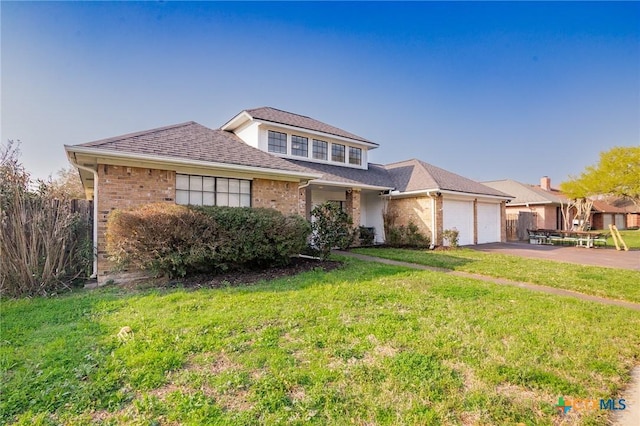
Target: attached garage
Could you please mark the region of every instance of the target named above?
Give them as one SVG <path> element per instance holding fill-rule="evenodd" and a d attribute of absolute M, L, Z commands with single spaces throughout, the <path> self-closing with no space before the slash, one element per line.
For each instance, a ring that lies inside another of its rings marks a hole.
<path fill-rule="evenodd" d="M 445 198 L 443 201 L 443 230 L 456 228 L 459 232 L 459 245 L 470 245 L 474 243 L 474 227 L 473 218 L 474 216 L 473 201 L 450 200 Z"/>
<path fill-rule="evenodd" d="M 477 227 L 478 225 L 477 234 L 478 244 L 497 242 L 501 241 L 501 227 L 500 204 L 492 203 L 483 203 L 479 202 L 477 205 Z"/>

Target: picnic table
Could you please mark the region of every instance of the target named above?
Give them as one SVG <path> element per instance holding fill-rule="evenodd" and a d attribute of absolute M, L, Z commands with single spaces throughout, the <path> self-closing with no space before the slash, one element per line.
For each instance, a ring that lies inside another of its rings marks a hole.
<path fill-rule="evenodd" d="M 593 231 L 560 230 L 542 229 L 528 230 L 529 236 L 529 240 L 531 244 L 563 244 L 574 244 L 578 247 L 594 248 L 596 244 L 606 245 L 606 239 L 607 235 L 601 232 Z"/>

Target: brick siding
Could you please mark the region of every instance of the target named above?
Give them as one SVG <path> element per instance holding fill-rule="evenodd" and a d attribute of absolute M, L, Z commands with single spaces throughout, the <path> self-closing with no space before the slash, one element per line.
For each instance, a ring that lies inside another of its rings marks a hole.
<path fill-rule="evenodd" d="M 98 168 L 98 277 L 100 284 L 108 279 L 108 274 L 113 266 L 107 259 L 106 249 L 106 226 L 108 215 L 112 210 L 119 209 L 134 208 L 148 203 L 163 202 L 175 203 L 175 193 L 176 175 L 174 171 L 132 167 L 117 166 L 100 164 Z M 252 185 L 252 206 L 273 208 L 285 214 L 298 214 L 305 215 L 306 205 L 306 189 L 298 189 L 298 183 L 263 179 L 254 179 Z"/>
<path fill-rule="evenodd" d="M 150 203 L 161 202 L 175 203 L 175 187 L 176 177 L 173 171 L 133 167 L 129 167 L 100 164 L 98 168 L 98 258 L 98 282 L 104 281 L 106 275 L 112 267 L 106 256 L 106 229 L 107 217 L 112 210 L 119 209 L 131 208 Z"/>
<path fill-rule="evenodd" d="M 299 214 L 305 217 L 306 203 L 306 189 L 298 189 L 300 183 L 296 182 L 279 181 L 263 179 L 254 179 L 252 186 L 252 206 L 258 208 L 272 208 L 277 210 L 284 214 Z"/>
<path fill-rule="evenodd" d="M 412 197 L 410 198 L 394 198 L 389 201 L 388 208 L 394 211 L 397 215 L 395 226 L 408 225 L 411 221 L 416 225 L 421 233 L 432 239 L 432 198 L 426 197 Z M 438 212 L 436 209 L 436 223 L 438 223 Z M 443 216 L 440 211 L 440 218 Z M 443 226 L 440 223 L 440 228 Z M 439 231 L 439 236 L 442 230 Z"/>

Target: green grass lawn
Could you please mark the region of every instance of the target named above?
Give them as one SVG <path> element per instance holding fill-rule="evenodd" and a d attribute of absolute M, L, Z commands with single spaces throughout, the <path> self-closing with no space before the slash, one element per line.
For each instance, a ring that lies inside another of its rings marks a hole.
<path fill-rule="evenodd" d="M 622 230 L 620 232 L 621 236 L 629 249 L 640 249 L 640 230 Z M 616 247 L 612 237 L 610 235 L 607 239 L 607 246 Z M 610 231 L 606 230 L 607 234 Z"/>
<path fill-rule="evenodd" d="M 608 298 L 640 303 L 640 271 L 617 269 L 573 264 L 492 253 L 486 253 L 468 249 L 460 249 L 442 252 L 438 251 L 380 248 L 357 248 L 353 252 L 384 258 L 461 271 L 555 287 Z"/>
<path fill-rule="evenodd" d="M 607 424 L 607 411 L 573 412 L 564 420 L 554 407 L 559 397 L 600 398 L 622 397 L 630 369 L 640 361 L 640 312 L 533 292 L 434 272 L 413 270 L 347 259 L 344 268 L 327 273 L 316 271 L 243 288 L 126 292 L 113 288 L 80 292 L 48 299 L 2 300 L 0 423 L 33 424 L 270 424 L 408 424 L 559 424 Z M 123 326 L 132 327 L 133 338 L 121 340 L 116 336 Z"/>

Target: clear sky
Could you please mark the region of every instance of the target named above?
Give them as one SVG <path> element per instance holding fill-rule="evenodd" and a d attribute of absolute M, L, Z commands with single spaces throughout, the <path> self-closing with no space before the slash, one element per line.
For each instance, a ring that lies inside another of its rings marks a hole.
<path fill-rule="evenodd" d="M 328 3 L 106 2 L 30 3 L 1 1 L 2 141 L 20 138 L 23 164 L 37 177 L 46 176 L 67 165 L 63 145 L 80 143 L 192 120 L 216 129 L 243 109 L 268 106 L 306 115 L 375 141 L 381 146 L 370 154 L 373 162 L 386 163 L 415 157 L 475 180 L 513 179 L 534 184 L 545 174 L 556 184 L 597 161 L 599 153 L 614 146 L 640 145 L 640 2 L 492 3 L 477 2 L 415 3 Z"/>

